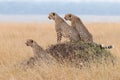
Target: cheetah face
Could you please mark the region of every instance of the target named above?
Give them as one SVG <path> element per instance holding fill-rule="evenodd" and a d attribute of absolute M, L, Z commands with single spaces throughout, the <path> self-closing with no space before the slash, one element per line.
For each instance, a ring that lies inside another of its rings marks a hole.
<path fill-rule="evenodd" d="M 72 17 L 72 14 L 66 14 L 64 17 L 65 20 L 67 20 L 71 21 Z"/>
<path fill-rule="evenodd" d="M 33 42 L 34 42 L 32 39 L 28 39 L 30 40 L 27 40 L 25 44 L 28 46 L 32 46 L 31 47 L 33 46 Z"/>
<path fill-rule="evenodd" d="M 50 20 L 53 19 L 51 20 L 55 20 L 55 17 L 56 13 L 52 12 L 51 12 L 48 17 Z"/>

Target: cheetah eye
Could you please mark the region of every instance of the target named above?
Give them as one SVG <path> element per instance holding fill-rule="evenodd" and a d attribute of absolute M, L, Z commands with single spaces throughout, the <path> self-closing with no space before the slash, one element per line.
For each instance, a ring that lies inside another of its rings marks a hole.
<path fill-rule="evenodd" d="M 33 43 L 33 40 L 29 41 L 32 43 Z"/>
<path fill-rule="evenodd" d="M 71 15 L 68 16 L 71 18 Z"/>
<path fill-rule="evenodd" d="M 55 13 L 53 13 L 53 16 L 55 16 Z"/>

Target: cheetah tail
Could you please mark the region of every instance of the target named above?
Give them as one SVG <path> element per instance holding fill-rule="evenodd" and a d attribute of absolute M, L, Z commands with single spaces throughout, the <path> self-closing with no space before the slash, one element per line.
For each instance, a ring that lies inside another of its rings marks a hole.
<path fill-rule="evenodd" d="M 104 46 L 103 44 L 99 46 L 101 47 L 99 48 L 104 49 L 110 49 L 114 48 L 114 45 Z"/>

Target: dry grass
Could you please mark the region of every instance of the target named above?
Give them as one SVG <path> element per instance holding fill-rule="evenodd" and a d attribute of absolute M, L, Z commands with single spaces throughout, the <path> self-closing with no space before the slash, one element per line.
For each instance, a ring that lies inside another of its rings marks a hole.
<path fill-rule="evenodd" d="M 19 69 L 14 67 L 13 65 L 17 64 L 27 59 L 32 56 L 32 52 L 31 48 L 25 46 L 25 44 L 24 44 L 27 39 L 32 39 L 36 41 L 42 46 L 45 48 L 49 46 L 47 45 L 55 44 L 56 42 L 56 36 L 54 28 L 54 24 L 50 23 L 0 23 L 0 80 L 120 80 L 120 65 L 118 60 L 118 64 L 113 67 L 112 65 L 94 65 L 90 68 L 79 69 L 72 67 L 66 66 L 68 65 L 62 66 L 62 67 L 57 64 L 53 66 L 45 66 L 45 65 L 40 67 L 36 66 L 36 67 L 25 70 Z M 120 49 L 119 51 L 120 45 L 119 46 L 120 41 L 120 37 L 117 35 L 120 34 L 120 24 L 116 23 L 88 23 L 90 24 L 86 24 L 86 26 L 90 26 L 88 28 L 93 35 L 94 37 L 94 41 L 98 43 L 105 44 L 105 45 L 114 44 L 115 48 L 110 51 L 114 54 L 113 55 L 120 57 Z M 65 40 L 64 38 L 63 42 Z"/>

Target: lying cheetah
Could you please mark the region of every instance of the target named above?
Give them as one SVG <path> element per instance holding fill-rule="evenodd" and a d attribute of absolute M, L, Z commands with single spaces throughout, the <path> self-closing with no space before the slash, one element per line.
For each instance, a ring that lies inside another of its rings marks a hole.
<path fill-rule="evenodd" d="M 35 59 L 40 60 L 48 62 L 47 63 L 54 60 L 54 58 L 48 53 L 40 46 L 36 43 L 38 42 L 33 41 L 35 40 L 30 39 L 28 40 L 27 40 L 26 44 L 25 42 L 26 45 L 31 47 L 33 51 L 34 57 L 30 58 L 33 60 Z"/>

